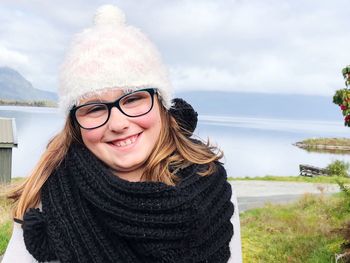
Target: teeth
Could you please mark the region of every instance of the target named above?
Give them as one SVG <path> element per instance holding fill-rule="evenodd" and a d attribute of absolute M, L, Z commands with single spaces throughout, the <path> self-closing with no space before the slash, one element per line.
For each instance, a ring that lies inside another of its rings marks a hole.
<path fill-rule="evenodd" d="M 137 135 L 135 136 L 133 136 L 123 141 L 119 141 L 115 143 L 116 146 L 121 147 L 127 146 L 134 143 L 136 140 L 137 139 Z"/>

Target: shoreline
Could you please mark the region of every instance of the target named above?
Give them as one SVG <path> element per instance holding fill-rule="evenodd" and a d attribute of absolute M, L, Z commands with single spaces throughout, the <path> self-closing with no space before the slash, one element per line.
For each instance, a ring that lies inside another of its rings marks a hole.
<path fill-rule="evenodd" d="M 329 150 L 337 150 L 346 152 L 350 152 L 350 146 L 342 145 L 336 145 L 318 144 L 309 144 L 301 142 L 297 142 L 293 144 L 293 145 L 306 150 L 311 149 Z"/>
<path fill-rule="evenodd" d="M 350 152 L 350 138 L 344 137 L 332 137 L 334 138 L 327 137 L 322 137 L 318 138 L 311 138 L 302 140 L 292 144 L 293 145 L 298 147 L 299 148 L 309 151 L 321 151 L 319 152 L 326 151 L 344 153 Z"/>
<path fill-rule="evenodd" d="M 39 101 L 7 101 L 0 99 L 0 106 L 18 106 L 37 107 L 43 107 L 56 108 L 58 107 L 58 103 L 55 101 L 49 101 L 41 100 L 43 101 L 37 100 Z"/>

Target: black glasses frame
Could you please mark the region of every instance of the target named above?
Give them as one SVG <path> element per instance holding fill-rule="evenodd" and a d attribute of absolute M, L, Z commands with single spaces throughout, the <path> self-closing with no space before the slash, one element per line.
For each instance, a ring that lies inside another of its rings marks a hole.
<path fill-rule="evenodd" d="M 113 102 L 94 102 L 83 104 L 84 105 L 75 106 L 70 110 L 70 114 L 73 119 L 79 126 L 80 127 L 87 130 L 90 130 L 98 128 L 104 125 L 108 122 L 109 119 L 111 114 L 111 110 L 113 107 L 117 107 L 120 112 L 129 117 L 139 117 L 145 115 L 151 111 L 153 107 L 154 103 L 154 95 L 158 91 L 154 88 L 146 88 L 148 89 L 143 89 L 134 91 L 123 95 Z M 98 126 L 90 128 L 83 127 L 79 122 L 76 116 L 76 113 L 79 108 L 89 105 L 102 105 L 100 104 L 106 105 L 108 109 L 108 116 L 105 122 L 102 124 Z M 122 109 L 119 104 L 122 99 L 134 93 L 140 92 L 144 91 L 148 92 L 151 96 L 151 105 L 150 109 L 146 112 L 139 115 L 133 116 L 126 114 Z"/>

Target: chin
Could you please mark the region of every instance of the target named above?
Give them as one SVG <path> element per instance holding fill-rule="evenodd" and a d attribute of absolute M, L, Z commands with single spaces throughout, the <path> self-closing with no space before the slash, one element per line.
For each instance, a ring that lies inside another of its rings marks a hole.
<path fill-rule="evenodd" d="M 133 171 L 138 170 L 143 166 L 144 162 L 140 163 L 132 163 L 126 164 L 125 161 L 122 165 L 120 164 L 116 164 L 112 165 L 114 171 L 115 170 L 117 172 L 135 172 Z"/>

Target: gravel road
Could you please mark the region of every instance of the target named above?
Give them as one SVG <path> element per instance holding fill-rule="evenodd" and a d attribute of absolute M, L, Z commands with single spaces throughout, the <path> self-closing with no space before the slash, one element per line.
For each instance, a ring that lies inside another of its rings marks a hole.
<path fill-rule="evenodd" d="M 248 209 L 260 207 L 264 206 L 267 203 L 276 203 L 280 204 L 293 202 L 301 197 L 304 193 L 321 194 L 321 193 L 328 194 L 336 193 L 340 191 L 338 185 L 334 184 L 310 183 L 286 182 L 263 181 L 253 180 L 249 181 L 244 180 L 240 181 L 230 181 L 238 200 L 239 211 L 242 212 Z"/>

